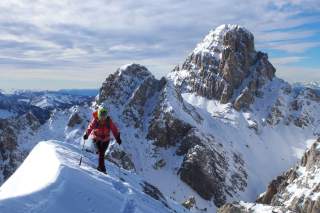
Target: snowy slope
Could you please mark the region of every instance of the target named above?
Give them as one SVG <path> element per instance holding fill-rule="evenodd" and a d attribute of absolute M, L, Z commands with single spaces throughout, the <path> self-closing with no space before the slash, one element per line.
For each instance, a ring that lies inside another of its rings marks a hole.
<path fill-rule="evenodd" d="M 120 213 L 147 212 L 151 213 L 170 212 L 183 212 L 182 208 L 173 203 L 165 203 L 165 199 L 161 200 L 156 200 L 143 192 L 143 188 L 144 182 L 134 174 L 121 170 L 107 162 L 108 176 L 97 171 L 93 168 L 95 157 L 87 154 L 83 161 L 83 164 L 79 167 L 80 152 L 79 148 L 68 143 L 56 141 L 42 141 L 31 152 L 27 158 L 10 179 L 3 184 L 0 189 L 0 213 L 34 212 L 59 213 L 81 212 L 85 213 L 90 212 L 107 212 Z M 119 175 L 123 181 L 121 181 Z"/>

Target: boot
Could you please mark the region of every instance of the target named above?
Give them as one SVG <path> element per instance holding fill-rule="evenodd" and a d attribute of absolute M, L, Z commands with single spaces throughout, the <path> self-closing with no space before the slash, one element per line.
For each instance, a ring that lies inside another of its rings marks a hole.
<path fill-rule="evenodd" d="M 104 168 L 97 167 L 97 170 L 103 173 L 107 174 L 106 169 Z"/>

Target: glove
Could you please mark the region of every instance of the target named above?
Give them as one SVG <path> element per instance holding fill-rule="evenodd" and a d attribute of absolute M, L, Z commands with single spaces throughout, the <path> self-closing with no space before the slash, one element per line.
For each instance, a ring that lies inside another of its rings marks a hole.
<path fill-rule="evenodd" d="M 122 142 L 120 136 L 120 132 L 118 136 L 116 139 L 117 142 L 120 146 Z"/>
<path fill-rule="evenodd" d="M 117 142 L 120 146 L 122 142 L 120 138 L 120 136 L 117 141 Z"/>
<path fill-rule="evenodd" d="M 85 140 L 87 140 L 89 136 L 86 134 L 83 136 L 84 141 Z"/>

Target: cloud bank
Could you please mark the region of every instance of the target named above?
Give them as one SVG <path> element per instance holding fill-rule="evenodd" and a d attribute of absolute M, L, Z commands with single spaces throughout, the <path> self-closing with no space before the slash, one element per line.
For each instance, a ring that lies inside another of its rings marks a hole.
<path fill-rule="evenodd" d="M 258 49 L 273 53 L 275 66 L 304 61 L 304 53 L 312 49 L 320 46 L 319 29 L 311 26 L 319 26 L 320 14 L 320 2 L 316 0 L 269 0 L 263 1 L 245 0 L 240 2 L 235 0 L 220 1 L 216 0 L 200 0 L 196 1 L 164 0 L 155 1 L 139 0 L 94 0 L 88 1 L 66 0 L 53 1 L 45 0 L 2 0 L 0 5 L 0 83 L 7 78 L 15 80 L 24 78 L 30 81 L 40 79 L 44 81 L 51 78 L 63 81 L 70 81 L 70 87 L 81 87 L 85 86 L 97 87 L 109 73 L 114 72 L 117 67 L 125 63 L 135 62 L 144 64 L 158 77 L 163 76 L 173 68 L 175 64 L 180 63 L 195 46 L 211 29 L 223 24 L 239 24 L 244 26 L 254 33 Z M 85 79 L 86 85 L 82 83 Z"/>

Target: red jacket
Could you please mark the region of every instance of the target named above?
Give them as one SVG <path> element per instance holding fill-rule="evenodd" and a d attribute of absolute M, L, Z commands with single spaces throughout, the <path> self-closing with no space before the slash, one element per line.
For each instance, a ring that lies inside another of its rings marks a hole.
<path fill-rule="evenodd" d="M 89 125 L 87 129 L 86 134 L 89 135 L 92 133 L 93 133 L 93 139 L 96 140 L 100 141 L 107 142 L 110 140 L 110 128 L 113 134 L 116 139 L 119 137 L 119 133 L 118 129 L 115 125 L 110 117 L 108 115 L 107 119 L 103 120 L 104 121 L 99 121 L 97 111 L 93 113 L 93 118 Z"/>

